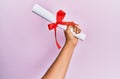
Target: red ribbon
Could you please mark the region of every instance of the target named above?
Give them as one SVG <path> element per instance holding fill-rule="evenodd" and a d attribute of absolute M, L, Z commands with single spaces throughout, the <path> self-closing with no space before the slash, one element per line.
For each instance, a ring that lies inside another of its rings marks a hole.
<path fill-rule="evenodd" d="M 54 29 L 55 38 L 57 47 L 58 47 L 59 50 L 61 47 L 57 40 L 56 29 L 58 25 L 59 24 L 69 26 L 73 26 L 78 25 L 73 22 L 68 22 L 62 21 L 64 18 L 66 14 L 64 11 L 60 10 L 57 12 L 56 19 L 56 23 L 54 23 L 48 24 L 49 31 L 50 30 Z"/>

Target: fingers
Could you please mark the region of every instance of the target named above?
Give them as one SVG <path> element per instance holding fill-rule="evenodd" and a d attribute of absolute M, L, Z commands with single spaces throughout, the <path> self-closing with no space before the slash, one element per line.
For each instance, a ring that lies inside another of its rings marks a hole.
<path fill-rule="evenodd" d="M 72 27 L 73 29 L 73 31 L 77 34 L 81 32 L 81 29 L 77 26 L 79 25 L 74 25 L 76 26 L 67 26 L 67 27 L 66 31 L 70 31 L 71 29 Z"/>
<path fill-rule="evenodd" d="M 73 31 L 77 34 L 81 32 L 81 29 L 77 26 L 79 25 L 77 25 L 73 27 Z"/>

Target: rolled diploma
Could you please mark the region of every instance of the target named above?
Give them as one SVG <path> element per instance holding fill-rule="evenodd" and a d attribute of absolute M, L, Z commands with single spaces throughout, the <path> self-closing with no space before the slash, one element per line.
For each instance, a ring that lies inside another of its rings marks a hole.
<path fill-rule="evenodd" d="M 56 22 L 56 16 L 54 15 L 50 12 L 39 5 L 37 4 L 36 3 L 33 7 L 32 11 L 43 18 L 50 22 Z M 85 34 L 82 32 L 81 32 L 78 34 L 77 35 L 74 31 L 73 33 L 73 28 L 71 28 L 71 31 L 73 35 L 81 40 L 84 40 L 86 38 L 86 34 Z M 58 25 L 58 27 L 64 30 L 66 30 L 67 27 L 64 25 Z"/>

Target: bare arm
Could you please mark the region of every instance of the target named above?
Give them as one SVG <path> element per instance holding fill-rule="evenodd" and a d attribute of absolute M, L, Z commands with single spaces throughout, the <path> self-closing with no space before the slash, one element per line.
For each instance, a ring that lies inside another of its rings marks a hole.
<path fill-rule="evenodd" d="M 66 41 L 64 47 L 62 49 L 54 62 L 43 77 L 42 79 L 64 79 L 69 65 L 71 59 L 74 49 L 77 44 L 78 40 L 77 38 L 73 36 L 70 30 L 72 26 L 68 26 L 67 30 L 65 32 Z M 76 26 L 73 27 L 75 33 L 80 33 L 80 29 Z"/>

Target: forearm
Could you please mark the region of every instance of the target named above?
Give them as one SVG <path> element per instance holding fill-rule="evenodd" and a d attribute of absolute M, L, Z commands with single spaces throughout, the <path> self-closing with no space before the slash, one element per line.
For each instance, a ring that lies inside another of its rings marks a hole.
<path fill-rule="evenodd" d="M 69 65 L 73 52 L 76 45 L 77 45 L 78 39 L 76 37 L 75 38 L 71 32 L 71 30 L 72 26 L 68 26 L 66 30 L 64 31 L 66 39 L 66 42 L 64 46 L 58 56 L 54 62 L 43 77 L 42 79 L 64 79 Z M 81 30 L 76 26 L 74 28 L 73 26 L 73 30 L 76 34 L 80 33 Z"/>
<path fill-rule="evenodd" d="M 46 73 L 43 77 L 42 79 L 64 79 L 65 77 L 65 75 L 67 71 L 67 69 L 69 65 L 73 52 L 75 47 L 71 44 L 73 43 L 67 42 L 66 43 L 63 48 L 54 62 Z"/>

